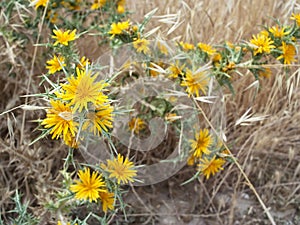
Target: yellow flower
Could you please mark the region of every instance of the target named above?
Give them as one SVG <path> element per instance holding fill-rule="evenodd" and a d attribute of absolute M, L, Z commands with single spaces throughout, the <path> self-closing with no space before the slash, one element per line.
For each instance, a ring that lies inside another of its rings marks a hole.
<path fill-rule="evenodd" d="M 146 125 L 146 124 L 142 119 L 138 118 L 132 118 L 128 123 L 129 129 L 135 133 L 137 134 L 144 129 L 145 129 Z"/>
<path fill-rule="evenodd" d="M 206 158 L 199 160 L 201 161 L 198 165 L 199 172 L 200 170 L 205 177 L 206 175 L 206 179 L 209 179 L 210 175 L 214 175 L 221 170 L 223 170 L 223 166 L 225 162 L 226 161 L 221 158 L 216 159 L 216 156 L 215 156 L 210 160 Z"/>
<path fill-rule="evenodd" d="M 222 58 L 222 55 L 220 53 L 216 53 L 212 55 L 212 61 L 215 63 L 220 62 Z"/>
<path fill-rule="evenodd" d="M 58 220 L 57 225 L 71 225 L 70 221 L 69 223 L 68 221 L 67 224 L 62 224 L 60 220 L 59 222 Z M 78 225 L 76 224 L 78 223 L 74 224 L 74 225 Z"/>
<path fill-rule="evenodd" d="M 145 39 L 138 39 L 133 42 L 133 46 L 137 51 L 138 53 L 143 52 L 145 54 L 147 54 L 150 50 L 148 46 L 149 45 L 149 41 Z"/>
<path fill-rule="evenodd" d="M 269 32 L 267 30 L 263 30 L 258 34 L 266 37 L 270 36 L 269 35 Z"/>
<path fill-rule="evenodd" d="M 105 5 L 106 1 L 107 0 L 94 0 L 94 2 L 91 7 L 92 10 L 95 10 L 100 8 Z"/>
<path fill-rule="evenodd" d="M 102 203 L 102 208 L 105 213 L 106 213 L 108 209 L 113 210 L 114 208 L 114 193 L 106 192 L 100 192 L 99 195 L 100 195 L 100 199 Z"/>
<path fill-rule="evenodd" d="M 127 184 L 130 180 L 130 182 L 134 182 L 133 177 L 135 177 L 137 172 L 134 168 L 134 164 L 128 160 L 127 156 L 124 161 L 124 157 L 119 154 L 118 154 L 117 158 L 115 158 L 112 160 L 107 160 L 107 166 L 103 165 L 102 166 L 106 171 L 110 173 L 109 178 L 116 178 L 119 185 L 120 184 L 121 180 L 123 184 Z"/>
<path fill-rule="evenodd" d="M 64 140 L 65 144 L 72 148 L 78 149 L 79 141 L 76 140 L 76 137 L 72 136 L 71 132 L 70 134 L 69 132 L 66 136 L 66 138 Z"/>
<path fill-rule="evenodd" d="M 128 20 L 124 22 L 112 23 L 111 25 L 111 29 L 108 33 L 112 35 L 112 39 L 115 35 L 119 35 L 122 34 L 123 31 L 128 30 L 130 26 L 129 21 L 130 20 Z"/>
<path fill-rule="evenodd" d="M 187 165 L 189 166 L 193 166 L 195 163 L 195 157 L 196 156 L 192 155 L 188 157 L 190 158 L 187 159 Z"/>
<path fill-rule="evenodd" d="M 121 14 L 125 12 L 125 4 L 126 4 L 125 0 L 119 0 L 117 3 L 117 12 Z"/>
<path fill-rule="evenodd" d="M 291 19 L 296 21 L 297 25 L 300 26 L 300 14 L 296 14 L 292 13 Z"/>
<path fill-rule="evenodd" d="M 209 55 L 212 55 L 216 53 L 216 49 L 215 49 L 211 46 L 204 43 L 199 42 L 197 45 L 201 50 Z"/>
<path fill-rule="evenodd" d="M 250 43 L 254 45 L 254 55 L 258 54 L 259 53 L 270 53 L 271 49 L 275 48 L 274 44 L 273 46 L 272 44 L 275 42 L 271 40 L 272 39 L 263 35 L 258 34 L 257 36 L 253 35 L 253 37 L 250 41 Z"/>
<path fill-rule="evenodd" d="M 75 40 L 76 38 L 76 29 L 75 29 L 71 32 L 72 31 L 68 30 L 64 32 L 63 31 L 59 29 L 60 30 L 53 30 L 53 33 L 56 35 L 52 35 L 52 38 L 57 40 L 56 41 L 54 44 L 55 47 L 57 44 L 61 44 L 67 46 L 69 42 Z"/>
<path fill-rule="evenodd" d="M 80 180 L 75 180 L 76 184 L 74 184 L 70 186 L 70 190 L 75 193 L 75 198 L 79 200 L 89 200 L 90 202 L 95 201 L 99 198 L 100 198 L 100 192 L 107 192 L 105 182 L 103 181 L 102 174 L 100 174 L 96 171 L 93 172 L 91 176 L 89 167 L 84 169 L 85 170 L 79 170 L 78 175 Z"/>
<path fill-rule="evenodd" d="M 191 144 L 191 151 L 193 152 L 193 156 L 199 158 L 201 158 L 203 154 L 209 154 L 211 150 L 207 149 L 211 146 L 212 142 L 212 138 L 210 134 L 208 129 L 203 129 L 199 131 L 201 132 L 195 134 L 195 140 L 190 140 Z"/>
<path fill-rule="evenodd" d="M 78 65 L 77 63 L 77 68 L 82 69 L 84 70 L 88 64 L 89 66 L 90 64 L 90 63 L 89 59 L 84 56 L 80 59 L 80 61 Z"/>
<path fill-rule="evenodd" d="M 100 135 L 104 129 L 105 132 L 108 132 L 108 128 L 112 128 L 113 127 L 112 123 L 113 119 L 112 115 L 113 109 L 113 107 L 108 104 L 106 105 L 102 105 L 102 106 L 98 108 L 97 107 L 95 112 L 88 112 L 87 115 L 88 120 L 84 123 L 83 128 L 85 129 L 90 126 L 90 131 L 93 132 L 94 135 Z"/>
<path fill-rule="evenodd" d="M 73 115 L 71 109 L 63 103 L 57 100 L 57 101 L 53 100 L 49 100 L 52 107 L 47 112 L 46 118 L 42 121 L 41 125 L 44 125 L 45 128 L 51 128 L 50 134 L 52 134 L 52 139 L 56 138 L 57 139 L 59 138 L 61 134 L 63 135 L 63 139 L 68 141 L 71 137 L 69 136 L 74 137 L 77 130 L 76 125 L 77 127 L 78 123 L 73 121 Z"/>
<path fill-rule="evenodd" d="M 203 73 L 205 72 L 200 72 L 193 74 L 193 72 L 191 70 L 187 69 L 186 72 L 184 79 L 181 84 L 181 86 L 185 86 L 187 87 L 186 92 L 190 95 L 196 94 L 197 97 L 199 97 L 199 90 L 200 90 L 205 94 L 206 94 L 206 90 L 209 82 L 209 78 Z"/>
<path fill-rule="evenodd" d="M 187 51 L 192 50 L 195 48 L 194 45 L 186 42 L 182 42 L 182 40 L 179 44 L 179 46 L 181 46 L 183 50 Z"/>
<path fill-rule="evenodd" d="M 265 77 L 265 78 L 269 78 L 271 76 L 272 72 L 270 68 L 268 67 L 261 67 L 263 68 L 259 71 L 259 75 Z"/>
<path fill-rule="evenodd" d="M 283 28 L 279 28 L 277 24 L 276 26 L 274 26 L 270 28 L 269 27 L 270 34 L 271 32 L 274 36 L 275 37 L 280 38 L 284 37 L 284 36 L 289 34 L 291 32 L 289 31 L 285 31 L 285 30 L 284 26 Z"/>
<path fill-rule="evenodd" d="M 294 57 L 295 57 L 296 53 L 296 49 L 294 45 L 288 44 L 287 44 L 284 42 L 282 42 L 282 46 L 278 48 L 282 51 L 282 56 L 281 54 L 278 58 L 277 56 L 277 60 L 283 59 L 284 64 L 290 64 L 295 61 L 296 61 Z"/>
<path fill-rule="evenodd" d="M 228 64 L 224 67 L 222 69 L 223 72 L 228 72 L 234 69 L 236 65 L 235 64 L 234 62 L 228 62 Z"/>
<path fill-rule="evenodd" d="M 47 7 L 46 6 L 49 1 L 50 0 L 32 0 L 31 3 L 31 5 L 34 5 L 36 10 L 41 6 L 43 7 Z"/>
<path fill-rule="evenodd" d="M 74 106 L 73 111 L 79 110 L 77 111 L 81 112 L 84 107 L 88 111 L 88 103 L 90 103 L 96 108 L 100 106 L 104 103 L 108 102 L 108 97 L 101 92 L 106 90 L 104 88 L 109 85 L 103 81 L 103 80 L 99 82 L 95 82 L 97 75 L 92 76 L 91 71 L 79 70 L 79 68 L 76 68 L 77 76 L 72 75 L 71 77 L 67 78 L 68 84 L 61 84 L 62 88 L 64 92 L 62 93 L 57 93 L 56 95 L 66 101 L 70 101 L 69 106 Z"/>
<path fill-rule="evenodd" d="M 178 61 L 177 60 L 175 64 L 171 64 L 168 68 L 169 74 L 169 78 L 173 78 L 176 79 L 179 75 L 183 75 L 183 70 L 185 66 L 185 64 L 180 66 Z"/>
<path fill-rule="evenodd" d="M 53 58 L 54 59 L 49 60 L 45 63 L 49 64 L 45 68 L 49 70 L 49 74 L 53 74 L 57 72 L 58 71 L 62 70 L 63 67 L 66 66 L 65 59 L 63 56 L 58 56 L 58 58 L 55 54 Z"/>

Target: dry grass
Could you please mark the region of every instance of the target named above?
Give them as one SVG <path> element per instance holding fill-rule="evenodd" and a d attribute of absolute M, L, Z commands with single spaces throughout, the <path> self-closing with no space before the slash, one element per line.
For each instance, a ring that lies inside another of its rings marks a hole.
<path fill-rule="evenodd" d="M 257 90 L 255 87 L 247 88 L 254 80 L 246 76 L 235 80 L 234 86 L 237 94 L 233 96 L 225 91 L 226 107 L 226 133 L 228 145 L 272 215 L 277 224 L 300 224 L 300 154 L 299 150 L 300 144 L 300 105 L 299 82 L 300 76 L 298 67 L 293 68 L 290 77 L 286 78 L 280 66 L 274 66 L 272 78 L 262 81 L 261 89 Z M 185 168 L 168 180 L 158 184 L 146 187 L 132 187 L 132 191 L 126 197 L 126 202 L 131 206 L 128 212 L 128 224 L 271 224 L 257 199 L 236 166 L 233 164 L 226 167 L 224 171 L 207 181 L 200 179 L 183 186 L 179 185 L 191 176 L 195 170 L 191 168 Z M 287 21 L 297 5 L 295 1 L 263 0 L 252 1 L 248 0 L 194 1 L 174 1 L 170 0 L 160 1 L 136 1 L 130 0 L 127 6 L 135 12 L 132 20 L 140 21 L 145 14 L 154 8 L 158 8 L 157 17 L 148 25 L 148 30 L 160 26 L 160 30 L 155 34 L 168 40 L 173 39 L 194 42 L 200 41 L 213 44 L 221 43 L 225 41 L 238 42 L 248 39 L 260 29 L 259 24 L 273 24 L 271 17 L 279 18 L 282 23 Z M 44 116 L 40 110 L 27 112 L 23 141 L 20 141 L 22 110 L 19 108 L 0 116 L 0 134 L 0 178 L 1 212 L 5 220 L 7 210 L 13 209 L 11 198 L 16 188 L 23 191 L 25 199 L 30 201 L 30 208 L 35 215 L 43 216 L 42 224 L 54 224 L 49 213 L 44 209 L 43 205 L 60 185 L 59 171 L 67 154 L 66 147 L 46 139 L 29 146 L 30 141 L 39 136 L 39 131 L 35 131 L 36 124 L 30 121 Z M 4 37 L 0 37 L 1 48 L 0 81 L 1 98 L 0 102 L 1 112 L 20 106 L 24 103 L 24 98 L 20 98 L 26 91 L 30 67 L 25 63 L 31 60 L 32 50 L 20 51 L 14 46 L 8 46 Z M 256 116 L 267 116 L 263 121 L 253 123 L 249 126 L 235 125 L 236 121 L 251 107 Z M 89 53 L 95 58 L 100 51 L 90 51 L 94 44 L 81 43 L 82 54 Z M 31 93 L 38 92 L 38 77 L 34 75 L 30 88 Z M 4 68 L 6 59 L 14 62 L 14 68 Z M 39 74 L 44 66 L 36 66 L 33 74 Z M 165 20 L 159 15 L 174 14 L 170 19 Z M 167 34 L 172 27 L 179 25 L 171 34 Z M 123 221 L 123 217 L 119 215 L 116 220 Z M 8 76 L 10 70 L 16 72 Z"/>

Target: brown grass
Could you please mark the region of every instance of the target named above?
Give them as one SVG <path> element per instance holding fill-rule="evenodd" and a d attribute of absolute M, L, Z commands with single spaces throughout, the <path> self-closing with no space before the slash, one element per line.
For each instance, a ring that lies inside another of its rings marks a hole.
<path fill-rule="evenodd" d="M 226 108 L 226 128 L 227 144 L 270 212 L 277 224 L 300 224 L 300 165 L 300 138 L 299 69 L 296 65 L 287 79 L 280 66 L 274 66 L 272 78 L 261 82 L 261 90 L 254 87 L 245 90 L 254 80 L 247 76 L 237 79 L 234 84 L 237 93 L 234 97 L 225 90 Z M 226 167 L 224 171 L 207 181 L 201 178 L 183 186 L 179 185 L 193 175 L 194 169 L 186 167 L 170 179 L 155 185 L 144 187 L 132 187 L 125 200 L 129 205 L 127 224 L 271 224 L 269 219 L 236 165 L 232 164 Z M 137 1 L 129 0 L 128 7 L 135 12 L 131 19 L 140 22 L 144 15 L 154 8 L 158 8 L 157 17 L 148 25 L 148 31 L 160 25 L 160 30 L 154 34 L 168 40 L 174 39 L 195 42 L 201 41 L 212 44 L 219 44 L 225 41 L 238 42 L 247 40 L 260 29 L 259 25 L 274 23 L 271 17 L 279 18 L 282 23 L 287 22 L 291 13 L 298 8 L 294 1 L 255 0 L 185 1 L 151 1 L 147 0 Z M 61 177 L 59 173 L 67 153 L 66 147 L 48 139 L 42 140 L 29 147 L 29 143 L 39 135 L 39 131 L 35 131 L 36 124 L 30 121 L 44 117 L 42 110 L 27 111 L 23 140 L 20 143 L 21 126 L 23 111 L 19 108 L 7 113 L 0 116 L 0 177 L 1 213 L 5 220 L 8 210 L 13 208 L 11 198 L 16 188 L 24 192 L 24 199 L 30 201 L 30 208 L 34 214 L 42 217 L 42 224 L 56 224 L 43 205 L 60 186 Z M 24 104 L 24 98 L 20 98 L 26 91 L 30 67 L 32 51 L 19 51 L 17 46 L 9 46 L 4 37 L 0 37 L 1 49 L 1 67 L 0 84 L 1 98 L 0 103 L 1 113 Z M 249 126 L 235 125 L 236 121 L 251 107 L 256 116 L 267 115 L 267 118 L 259 122 L 254 122 Z M 37 94 L 39 78 L 34 74 L 39 74 L 44 65 L 36 65 L 29 91 Z M 174 22 L 180 24 L 172 33 L 166 35 L 173 25 L 160 22 L 163 18 L 158 15 L 174 14 Z M 94 49 L 92 45 L 87 46 L 84 42 L 79 48 L 83 50 L 82 54 L 89 52 L 96 57 L 99 52 L 91 52 L 89 48 Z M 13 62 L 14 68 L 5 68 L 5 61 Z M 115 219 L 125 225 L 122 215 L 118 215 Z M 30 98 L 31 105 L 39 104 Z M 15 73 L 10 75 L 10 70 Z"/>

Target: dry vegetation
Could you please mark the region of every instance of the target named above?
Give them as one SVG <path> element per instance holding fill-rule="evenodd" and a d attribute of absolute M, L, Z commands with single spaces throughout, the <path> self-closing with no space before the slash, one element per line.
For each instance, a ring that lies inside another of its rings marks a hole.
<path fill-rule="evenodd" d="M 273 76 L 262 81 L 260 90 L 255 86 L 248 88 L 255 80 L 247 76 L 235 79 L 234 84 L 236 95 L 232 95 L 228 90 L 224 89 L 224 97 L 226 104 L 226 129 L 227 143 L 270 213 L 276 224 L 300 224 L 300 125 L 300 100 L 299 81 L 300 77 L 298 65 L 295 65 L 288 79 L 284 74 L 280 65 L 272 67 Z M 27 110 L 24 131 L 22 125 L 23 110 L 20 106 L 26 102 L 23 96 L 27 93 L 27 85 L 30 74 L 30 68 L 27 64 L 32 58 L 33 48 L 20 51 L 14 46 L 9 46 L 5 38 L 0 36 L 1 41 L 0 84 L 1 98 L 0 103 L 1 109 L 0 126 L 1 137 L 0 142 L 0 208 L 3 219 L 7 217 L 7 212 L 13 208 L 11 199 L 17 189 L 23 193 L 23 199 L 29 202 L 29 209 L 35 215 L 41 216 L 42 220 L 41 224 L 57 224 L 43 205 L 60 186 L 61 178 L 60 171 L 67 153 L 67 147 L 49 139 L 44 139 L 30 146 L 28 144 L 40 134 L 33 120 L 44 117 L 43 110 Z M 126 223 L 121 213 L 116 219 L 121 224 L 188 224 L 192 225 L 219 224 L 267 224 L 271 223 L 254 193 L 235 164 L 229 164 L 222 172 L 208 180 L 198 179 L 183 186 L 179 185 L 194 174 L 194 168 L 186 167 L 173 177 L 158 184 L 142 187 L 133 187 L 124 198 L 129 205 Z M 147 12 L 157 7 L 158 11 L 147 29 L 162 26 L 158 35 L 168 40 L 177 39 L 193 42 L 198 41 L 213 44 L 221 43 L 225 41 L 238 42 L 249 39 L 251 35 L 257 32 L 260 24 L 273 24 L 271 17 L 277 18 L 283 23 L 287 22 L 291 13 L 296 10 L 297 4 L 293 1 L 256 0 L 186 1 L 152 1 L 146 0 L 138 1 L 130 0 L 127 5 L 133 11 L 132 20 L 139 21 Z M 235 125 L 237 120 L 251 107 L 255 116 L 267 116 L 263 121 L 251 122 L 249 126 Z M 82 53 L 93 59 L 99 57 L 101 50 L 95 48 L 93 41 L 87 43 L 83 40 L 79 47 Z M 45 65 L 37 60 L 30 87 L 30 93 L 38 93 L 39 74 Z M 166 33 L 173 26 L 162 22 L 159 15 L 174 14 L 174 21 L 183 22 L 170 35 Z M 4 68 L 5 60 L 14 63 L 12 68 Z M 34 99 L 30 99 L 31 105 L 40 105 Z"/>

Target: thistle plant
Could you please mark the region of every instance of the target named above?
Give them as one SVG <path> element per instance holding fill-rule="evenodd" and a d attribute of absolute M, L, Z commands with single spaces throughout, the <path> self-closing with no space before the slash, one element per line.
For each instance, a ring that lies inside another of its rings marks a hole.
<path fill-rule="evenodd" d="M 233 163 L 237 165 L 243 175 L 245 174 L 234 155 L 229 149 L 224 137 L 225 129 L 219 116 L 222 91 L 229 89 L 233 96 L 236 92 L 233 82 L 244 76 L 252 76 L 257 82 L 272 77 L 272 66 L 280 64 L 288 78 L 292 64 L 297 64 L 298 43 L 300 36 L 300 14 L 293 13 L 290 18 L 290 23 L 286 25 L 275 19 L 271 26 L 265 25 L 259 33 L 239 43 L 226 42 L 211 44 L 198 41 L 190 43 L 180 39 L 168 41 L 145 32 L 156 11 L 149 12 L 140 23 L 132 21 L 124 0 L 96 0 L 92 1 L 70 0 L 61 1 L 55 0 L 20 0 L 15 3 L 7 0 L 0 6 L 5 6 L 8 11 L 7 20 L 13 20 L 12 14 L 17 12 L 16 6 L 21 7 L 20 19 L 28 31 L 16 34 L 13 27 L 1 25 L 0 29 L 5 42 L 9 46 L 12 42 L 23 49 L 23 43 L 31 42 L 36 44 L 30 71 L 33 71 L 39 48 L 43 49 L 42 57 L 43 67 L 38 77 L 42 93 L 30 94 L 27 89 L 25 105 L 29 104 L 28 97 L 43 103 L 44 117 L 35 118 L 40 135 L 29 144 L 31 145 L 46 138 L 62 142 L 67 153 L 60 171 L 61 185 L 44 206 L 56 220 L 57 224 L 83 225 L 96 221 L 101 224 L 110 224 L 118 214 L 122 214 L 126 219 L 128 206 L 124 197 L 133 186 L 152 185 L 172 176 L 186 165 L 194 167 L 194 176 L 186 180 L 182 186 L 196 179 L 210 179 L 214 176 L 220 176 L 229 164 Z M 80 53 L 76 43 L 89 36 L 96 37 L 99 46 L 108 47 L 109 62 L 102 56 L 98 61 Z M 17 216 L 10 220 L 10 224 L 37 224 L 40 220 L 27 212 L 27 203 L 22 205 L 20 195 L 16 192 L 14 200 L 16 208 L 10 212 Z M 163 142 L 173 138 L 175 143 L 169 158 L 161 160 L 158 156 Z M 23 9 L 35 9 L 32 14 Z M 27 87 L 31 85 L 31 74 Z M 153 170 L 153 174 L 146 173 Z"/>

